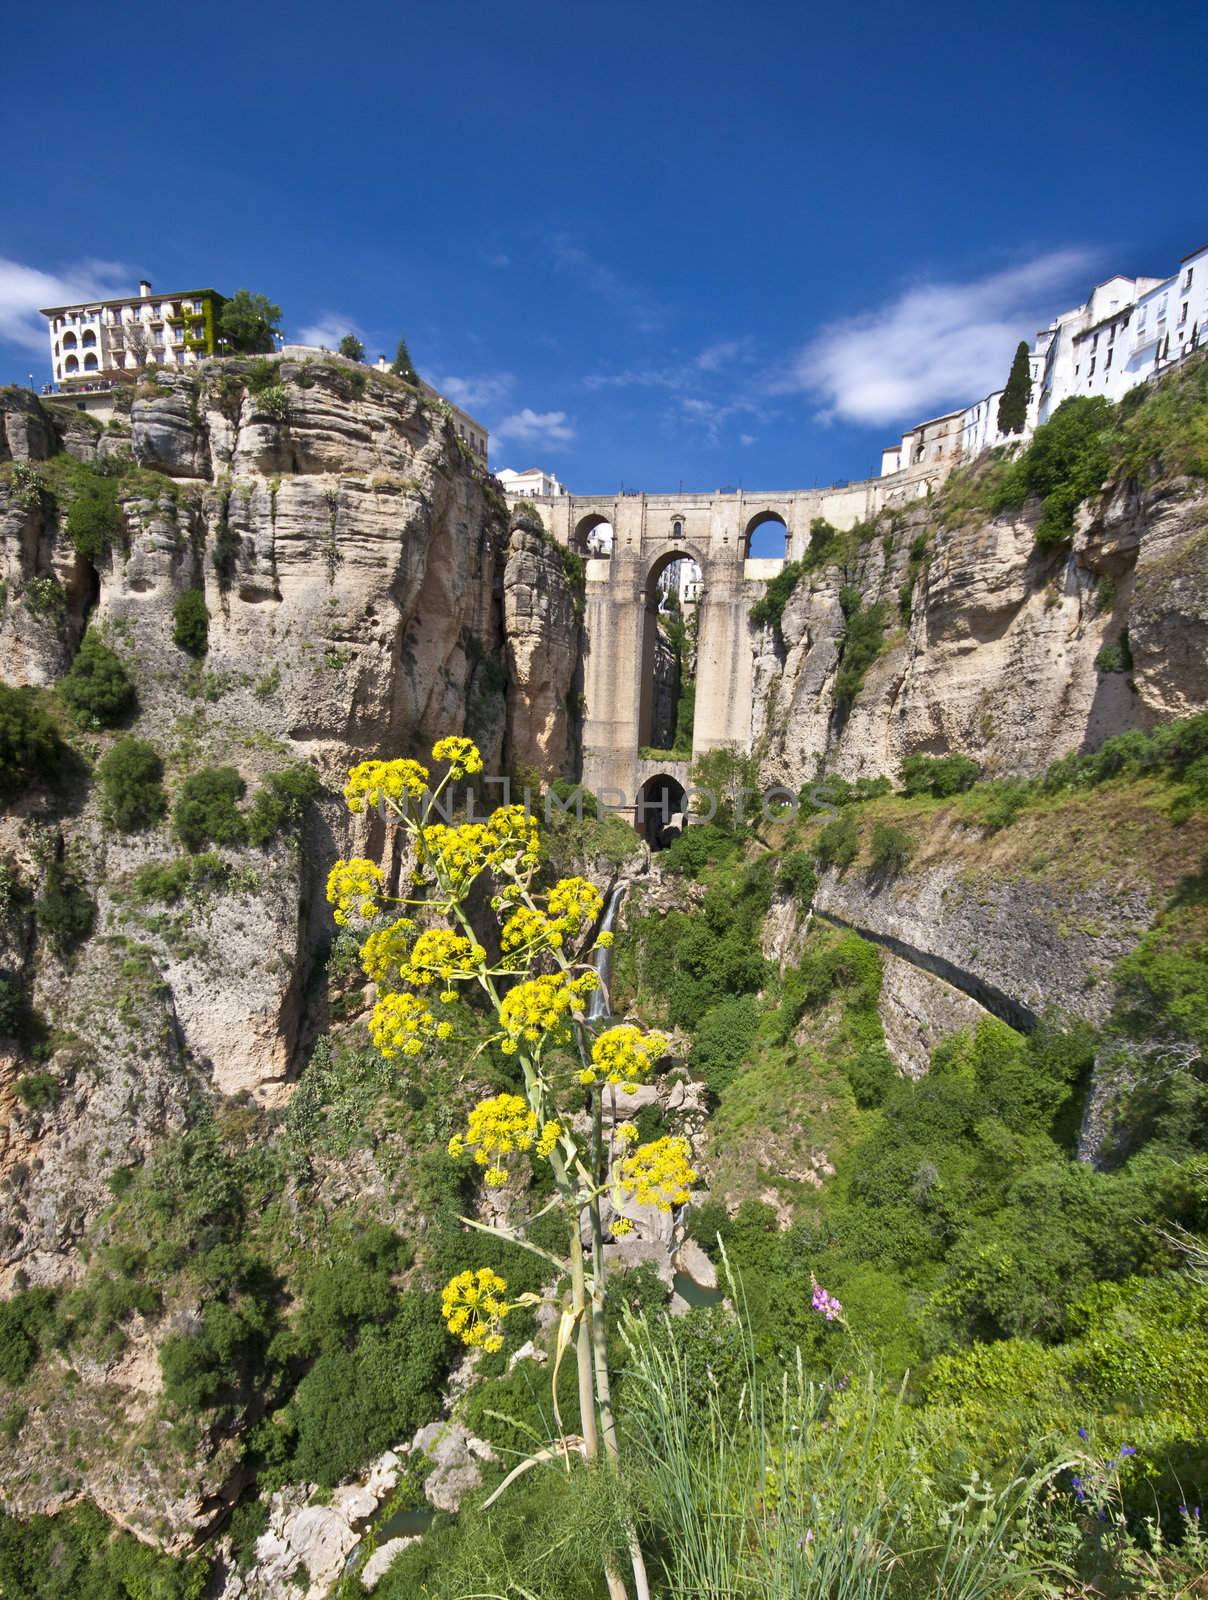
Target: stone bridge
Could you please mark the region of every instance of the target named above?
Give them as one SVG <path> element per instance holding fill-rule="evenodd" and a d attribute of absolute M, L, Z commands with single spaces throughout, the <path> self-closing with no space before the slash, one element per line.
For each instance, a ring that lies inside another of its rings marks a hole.
<path fill-rule="evenodd" d="M 659 578 L 670 563 L 687 557 L 700 567 L 693 756 L 722 745 L 750 749 L 754 642 L 747 612 L 786 562 L 804 556 L 813 519 L 823 517 L 842 530 L 869 517 L 886 504 L 902 503 L 924 492 L 940 473 L 915 471 L 815 490 L 789 492 L 547 497 L 533 501 L 549 534 L 587 558 L 584 683 L 583 783 L 616 806 L 638 807 L 669 779 L 686 789 L 689 761 L 643 760 L 638 753 L 653 744 L 656 632 Z M 769 523 L 783 532 L 784 555 L 773 559 L 750 556 L 752 536 Z M 607 525 L 612 529 L 611 554 L 593 554 L 591 535 Z"/>

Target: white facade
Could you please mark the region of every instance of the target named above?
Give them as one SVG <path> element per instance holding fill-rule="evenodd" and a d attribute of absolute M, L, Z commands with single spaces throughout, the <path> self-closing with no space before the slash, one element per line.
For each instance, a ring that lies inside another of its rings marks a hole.
<path fill-rule="evenodd" d="M 1026 425 L 1022 435 L 1004 435 L 998 432 L 997 413 L 1002 391 L 997 391 L 959 413 L 958 439 L 951 441 L 950 417 L 918 425 L 882 453 L 881 476 L 945 458 L 971 459 L 984 450 L 1025 439 L 1072 395 L 1101 395 L 1115 403 L 1133 387 L 1182 359 L 1208 339 L 1208 245 L 1181 260 L 1178 272 L 1168 279 L 1112 277 L 1094 287 L 1085 304 L 1060 313 L 1049 326 L 1039 332 L 1030 354 L 1032 389 Z"/>
<path fill-rule="evenodd" d="M 41 314 L 47 317 L 53 381 L 64 389 L 87 390 L 90 385 L 108 388 L 114 379 L 136 374 L 149 366 L 172 367 L 190 366 L 214 352 L 214 323 L 218 298 L 211 289 L 186 291 L 162 298 L 153 296 L 150 282 L 143 280 L 135 297 L 44 309 Z"/>
<path fill-rule="evenodd" d="M 553 475 L 535 467 L 521 471 L 502 469 L 495 474 L 503 486 L 506 494 L 523 498 L 565 497 L 570 491 Z"/>

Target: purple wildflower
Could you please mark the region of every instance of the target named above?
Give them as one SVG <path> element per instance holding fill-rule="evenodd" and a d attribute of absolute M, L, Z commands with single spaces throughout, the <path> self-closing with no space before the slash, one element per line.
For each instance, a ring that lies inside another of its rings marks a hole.
<path fill-rule="evenodd" d="M 823 1315 L 828 1322 L 833 1321 L 842 1315 L 843 1306 L 838 1299 L 828 1294 L 822 1286 L 816 1283 L 813 1287 L 812 1298 L 813 1309 Z"/>
<path fill-rule="evenodd" d="M 1088 1434 L 1087 1430 L 1084 1426 L 1080 1426 L 1077 1431 L 1080 1438 L 1085 1441 L 1088 1439 Z"/>
<path fill-rule="evenodd" d="M 1137 1454 L 1135 1448 L 1127 1444 L 1122 1446 L 1119 1452 L 1120 1459 Z"/>

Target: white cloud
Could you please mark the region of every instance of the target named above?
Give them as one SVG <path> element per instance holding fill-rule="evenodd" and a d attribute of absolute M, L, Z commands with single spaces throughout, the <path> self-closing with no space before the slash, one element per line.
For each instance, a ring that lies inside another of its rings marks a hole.
<path fill-rule="evenodd" d="M 914 286 L 876 311 L 828 324 L 791 360 L 789 371 L 772 386 L 780 392 L 796 390 L 814 394 L 823 401 L 822 417 L 872 425 L 914 420 L 962 402 L 972 402 L 1003 384 L 1016 344 L 1050 321 L 1057 308 L 1056 297 L 1087 276 L 1094 260 L 1090 251 L 1072 249 L 1049 253 L 1024 264 L 963 283 L 933 283 Z"/>
<path fill-rule="evenodd" d="M 722 341 L 707 347 L 688 360 L 670 366 L 629 369 L 610 374 L 590 374 L 583 381 L 586 388 L 593 390 L 609 388 L 642 387 L 664 388 L 676 392 L 698 390 L 708 378 L 739 362 L 751 359 L 754 341 L 743 338 Z"/>
<path fill-rule="evenodd" d="M 461 377 L 452 375 L 438 377 L 431 380 L 435 388 L 453 403 L 471 412 L 503 405 L 508 397 L 514 385 L 514 376 L 506 371 Z"/>
<path fill-rule="evenodd" d="M 339 312 L 324 312 L 319 320 L 300 329 L 297 337 L 299 342 L 306 345 L 325 347 L 330 350 L 336 350 L 342 338 L 349 333 L 360 339 L 369 356 L 370 338 L 354 319 Z"/>
<path fill-rule="evenodd" d="M 590 291 L 622 313 L 638 331 L 651 332 L 660 327 L 663 320 L 662 310 L 641 288 L 629 282 L 612 269 L 572 242 L 566 235 L 556 235 L 549 242 L 555 266 L 579 277 Z"/>
<path fill-rule="evenodd" d="M 131 270 L 121 263 L 87 259 L 67 266 L 57 273 L 49 273 L 0 256 L 0 342 L 13 344 L 41 355 L 47 351 L 47 323 L 38 314 L 39 308 L 119 296 L 136 292 Z"/>
<path fill-rule="evenodd" d="M 757 436 L 747 433 L 741 433 L 739 440 L 740 444 L 745 447 L 753 445 L 757 440 Z"/>
<path fill-rule="evenodd" d="M 536 412 L 527 407 L 508 417 L 492 431 L 496 440 L 511 440 L 519 444 L 555 449 L 568 444 L 574 440 L 577 432 L 564 411 Z"/>

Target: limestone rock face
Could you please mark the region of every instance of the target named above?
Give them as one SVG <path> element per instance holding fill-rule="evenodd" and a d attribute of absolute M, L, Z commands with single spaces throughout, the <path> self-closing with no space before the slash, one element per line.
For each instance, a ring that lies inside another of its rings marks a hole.
<path fill-rule="evenodd" d="M 579 657 L 579 621 L 564 569 L 561 550 L 548 539 L 526 528 L 518 527 L 511 532 L 503 580 L 504 623 L 510 684 L 508 699 L 508 746 L 513 770 L 532 765 L 543 771 L 568 770 L 567 759 L 573 753 L 571 733 L 571 698 Z"/>
<path fill-rule="evenodd" d="M 779 638 L 766 631 L 757 661 L 752 735 L 765 746 L 762 779 L 797 786 L 824 768 L 849 778 L 897 774 L 906 755 L 957 750 L 977 760 L 988 773 L 1035 773 L 1065 753 L 1095 748 L 1112 734 L 1190 712 L 1208 703 L 1208 496 L 1201 485 L 1179 479 L 1143 492 L 1134 486 L 1106 497 L 1101 507 L 1084 509 L 1068 555 L 1046 555 L 1035 548 L 1036 510 L 981 521 L 974 515 L 955 528 L 934 527 L 924 506 L 909 510 L 886 537 L 880 532 L 860 547 L 854 569 L 826 568 L 803 577 L 785 607 Z M 844 584 L 883 607 L 886 641 L 845 718 L 835 704 L 835 682 L 847 626 L 839 600 Z M 1132 673 L 1095 664 L 1104 646 L 1118 644 L 1126 628 L 1134 662 Z M 923 535 L 929 536 L 927 560 L 911 566 L 909 548 Z"/>

